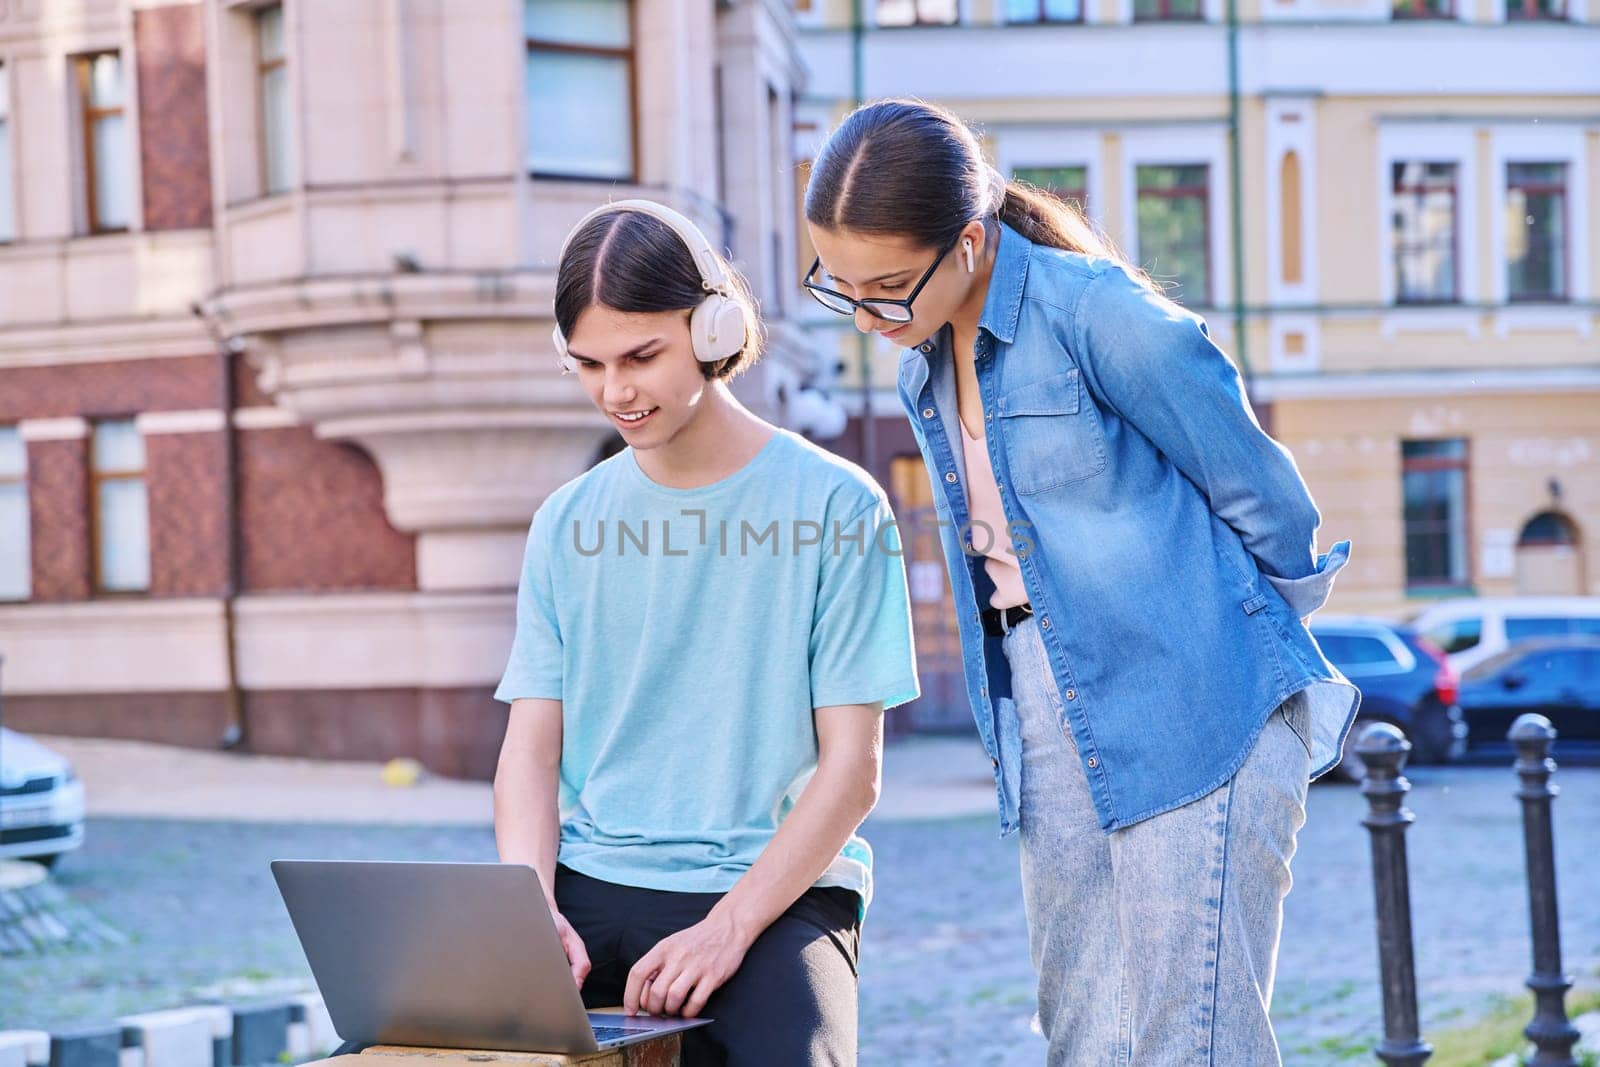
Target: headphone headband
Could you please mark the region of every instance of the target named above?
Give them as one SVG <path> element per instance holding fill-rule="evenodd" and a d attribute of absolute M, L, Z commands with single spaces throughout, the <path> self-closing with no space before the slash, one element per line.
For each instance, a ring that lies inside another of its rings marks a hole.
<path fill-rule="evenodd" d="M 690 253 L 706 294 L 691 311 L 689 326 L 695 357 L 704 364 L 734 357 L 744 348 L 748 337 L 745 306 L 737 297 L 717 255 L 704 234 L 685 216 L 656 202 L 640 199 L 630 199 L 607 204 L 588 213 L 570 230 L 558 254 L 557 271 L 566 256 L 573 237 L 592 220 L 605 214 L 632 211 L 651 216 L 670 228 Z M 566 347 L 566 339 L 558 323 L 552 331 L 552 341 L 565 371 L 572 366 Z"/>
<path fill-rule="evenodd" d="M 607 214 L 631 211 L 650 216 L 665 224 L 679 237 L 690 253 L 706 291 L 728 295 L 728 279 L 711 244 L 700 229 L 687 217 L 664 205 L 646 199 L 628 199 L 607 204 L 588 213 L 571 228 L 558 253 L 557 268 L 564 259 L 572 239 L 592 220 Z"/>

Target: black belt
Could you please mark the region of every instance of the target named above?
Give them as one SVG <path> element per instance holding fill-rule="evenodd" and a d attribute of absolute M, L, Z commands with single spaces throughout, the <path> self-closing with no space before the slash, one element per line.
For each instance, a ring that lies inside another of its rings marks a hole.
<path fill-rule="evenodd" d="M 1031 603 L 1024 604 L 1005 609 L 992 608 L 984 609 L 980 614 L 982 624 L 985 634 L 992 637 L 1004 636 L 1009 630 L 1014 628 L 1027 618 L 1033 616 L 1033 609 Z"/>

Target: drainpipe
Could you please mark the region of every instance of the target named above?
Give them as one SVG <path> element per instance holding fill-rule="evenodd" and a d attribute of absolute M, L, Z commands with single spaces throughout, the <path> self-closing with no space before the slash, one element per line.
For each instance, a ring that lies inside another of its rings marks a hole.
<path fill-rule="evenodd" d="M 1242 214 L 1243 205 L 1242 184 L 1241 109 L 1238 0 L 1226 0 L 1226 16 L 1229 98 L 1228 124 L 1230 155 L 1230 199 L 1232 262 L 1232 311 L 1235 339 L 1234 343 L 1247 398 L 1253 402 L 1253 376 L 1249 355 L 1246 329 L 1244 256 Z"/>
<path fill-rule="evenodd" d="M 224 725 L 218 744 L 223 749 L 246 748 L 248 743 L 248 721 L 242 692 L 238 683 L 235 603 L 241 584 L 240 528 L 237 485 L 239 481 L 237 439 L 234 417 L 237 401 L 234 373 L 238 344 L 237 339 L 226 336 L 199 301 L 191 304 L 191 311 L 203 324 L 214 344 L 219 380 L 219 406 L 223 414 L 222 445 L 224 454 L 222 491 L 225 520 L 224 547 L 224 586 L 221 599 L 225 650 Z"/>
<path fill-rule="evenodd" d="M 877 478 L 875 417 L 872 402 L 872 349 L 870 337 L 857 331 L 857 360 L 862 382 L 862 393 L 860 442 L 863 468 Z M 864 0 L 852 0 L 852 110 L 864 102 Z"/>

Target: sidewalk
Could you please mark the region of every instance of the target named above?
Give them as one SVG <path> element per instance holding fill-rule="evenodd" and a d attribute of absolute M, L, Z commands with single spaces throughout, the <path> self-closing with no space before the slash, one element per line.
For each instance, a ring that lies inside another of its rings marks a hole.
<path fill-rule="evenodd" d="M 39 740 L 69 759 L 85 784 L 89 817 L 110 816 L 229 820 L 280 823 L 366 823 L 400 825 L 488 825 L 493 821 L 491 784 L 424 775 L 414 786 L 385 785 L 381 763 L 315 760 L 197 750 L 143 742 L 36 735 Z M 988 761 L 975 737 L 913 737 L 890 742 L 886 748 L 883 795 L 873 817 L 878 820 L 943 819 L 994 814 L 996 802 Z"/>

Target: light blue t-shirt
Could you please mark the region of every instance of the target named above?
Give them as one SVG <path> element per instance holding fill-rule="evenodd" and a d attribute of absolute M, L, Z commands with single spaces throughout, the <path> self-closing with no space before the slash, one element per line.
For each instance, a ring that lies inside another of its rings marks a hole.
<path fill-rule="evenodd" d="M 515 641 L 496 699 L 535 697 L 563 700 L 559 862 L 591 877 L 619 884 L 679 892 L 726 892 L 755 862 L 817 768 L 818 748 L 812 709 L 851 704 L 899 705 L 918 696 L 908 597 L 899 539 L 884 492 L 866 472 L 787 431 L 778 431 L 749 463 L 722 481 L 692 489 L 667 488 L 646 477 L 629 448 L 552 493 L 533 518 L 519 590 Z M 871 850 L 854 835 L 816 885 L 849 887 L 871 900 Z"/>

